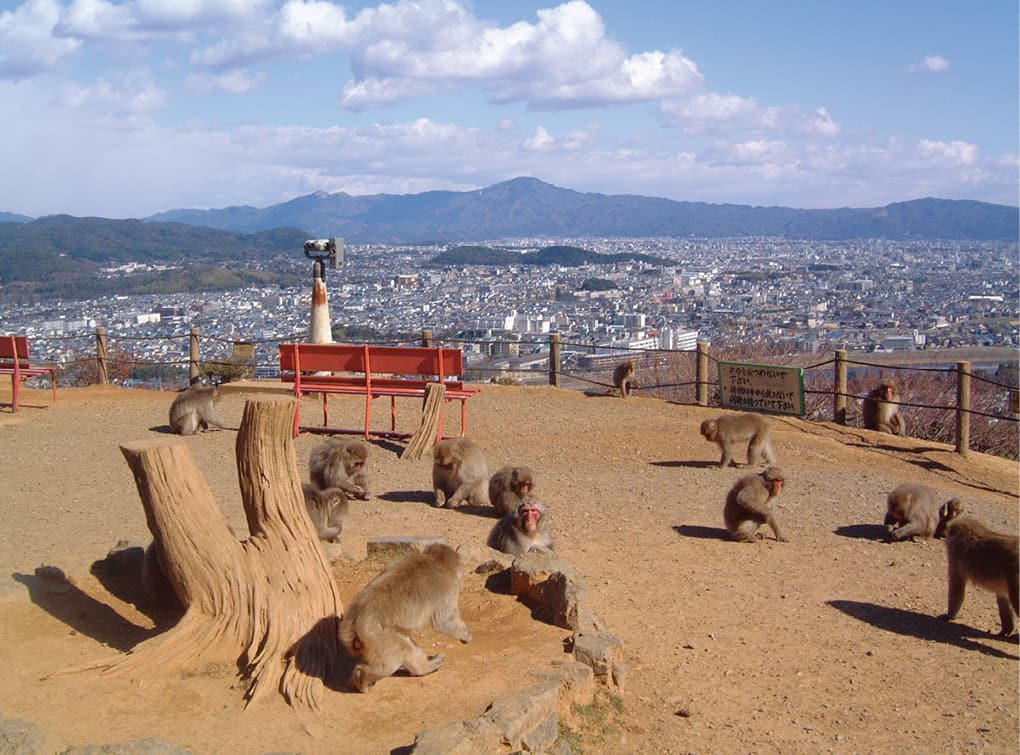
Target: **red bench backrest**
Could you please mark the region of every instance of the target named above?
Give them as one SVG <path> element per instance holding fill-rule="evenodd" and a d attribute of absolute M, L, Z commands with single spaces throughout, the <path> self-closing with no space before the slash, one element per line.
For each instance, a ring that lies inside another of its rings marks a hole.
<path fill-rule="evenodd" d="M 435 347 L 383 346 L 368 345 L 371 374 L 424 375 L 440 375 L 444 378 L 458 377 L 463 374 L 463 352 L 459 349 Z M 279 347 L 281 372 L 293 372 L 299 370 L 308 372 L 321 371 L 366 373 L 365 356 L 365 345 L 337 344 L 306 344 L 280 343 Z"/>
<path fill-rule="evenodd" d="M 29 347 L 28 338 L 24 336 L 7 335 L 0 337 L 0 360 L 7 360 L 13 362 L 16 356 L 20 362 L 27 362 L 29 358 Z"/>

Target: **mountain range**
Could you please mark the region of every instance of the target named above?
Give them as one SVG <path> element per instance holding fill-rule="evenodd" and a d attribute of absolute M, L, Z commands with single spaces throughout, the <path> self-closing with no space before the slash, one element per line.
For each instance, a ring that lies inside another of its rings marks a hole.
<path fill-rule="evenodd" d="M 902 240 L 1018 240 L 1018 208 L 969 200 L 919 199 L 874 208 L 804 209 L 677 201 L 646 196 L 585 193 L 557 187 L 533 178 L 522 177 L 469 192 L 433 191 L 410 195 L 365 195 L 318 192 L 264 208 L 241 206 L 205 210 L 178 209 L 152 215 L 148 221 L 172 221 L 250 233 L 281 227 L 298 227 L 317 237 L 340 236 L 353 243 L 395 243 L 456 242 L 519 237 L 630 237 L 665 236 L 724 237 L 764 236 L 827 240 L 882 238 Z"/>

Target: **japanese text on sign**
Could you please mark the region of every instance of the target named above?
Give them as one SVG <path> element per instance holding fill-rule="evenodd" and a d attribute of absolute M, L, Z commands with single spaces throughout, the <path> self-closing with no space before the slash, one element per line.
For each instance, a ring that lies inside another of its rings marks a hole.
<path fill-rule="evenodd" d="M 728 362 L 719 362 L 720 403 L 723 407 L 753 411 L 761 411 L 802 416 L 805 412 L 803 368 Z"/>

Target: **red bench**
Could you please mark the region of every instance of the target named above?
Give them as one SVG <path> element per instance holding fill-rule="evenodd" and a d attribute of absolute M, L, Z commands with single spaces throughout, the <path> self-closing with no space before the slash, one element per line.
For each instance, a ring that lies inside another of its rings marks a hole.
<path fill-rule="evenodd" d="M 320 393 L 323 401 L 323 424 L 321 428 L 300 427 L 300 401 L 295 415 L 294 428 L 295 436 L 303 429 L 313 432 L 359 432 L 328 427 L 328 395 L 333 394 L 356 394 L 366 396 L 364 436 L 409 437 L 412 433 L 396 432 L 396 397 L 424 397 L 427 384 L 439 382 L 445 387 L 444 403 L 454 400 L 461 401 L 461 435 L 466 434 L 466 400 L 480 390 L 466 386 L 461 378 L 464 371 L 462 350 L 454 348 L 340 344 L 279 343 L 281 380 L 294 383 L 295 397 Z M 371 430 L 371 411 L 372 399 L 388 395 L 391 399 L 391 427 L 389 431 Z M 438 426 L 442 435 L 442 421 Z"/>
<path fill-rule="evenodd" d="M 32 364 L 29 360 L 29 344 L 27 336 L 5 335 L 0 337 L 0 374 L 10 374 L 12 381 L 12 401 L 8 403 L 0 403 L 3 407 L 10 405 L 15 413 L 20 406 L 36 408 L 44 408 L 49 405 L 35 404 L 24 404 L 20 402 L 20 395 L 21 383 L 30 378 L 36 377 L 49 376 L 51 383 L 54 404 L 57 398 L 56 387 L 55 367 L 44 367 Z"/>

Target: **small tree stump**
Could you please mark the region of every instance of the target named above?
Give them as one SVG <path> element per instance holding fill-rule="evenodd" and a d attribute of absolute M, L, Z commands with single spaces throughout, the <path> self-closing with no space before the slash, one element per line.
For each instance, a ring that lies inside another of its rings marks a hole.
<path fill-rule="evenodd" d="M 250 681 L 245 693 L 246 706 L 275 688 L 295 707 L 318 708 L 323 680 L 332 672 L 339 657 L 338 629 L 342 606 L 333 577 L 304 506 L 292 436 L 295 400 L 247 400 L 236 444 L 239 485 L 251 537 L 245 542 L 236 541 L 205 479 L 192 460 L 188 445 L 182 439 L 142 441 L 120 447 L 133 473 L 149 527 L 157 543 L 164 570 L 186 609 L 181 621 L 169 632 L 139 645 L 127 657 L 88 665 L 105 673 L 143 673 L 150 667 L 177 668 L 224 644 L 237 653 L 242 676 Z"/>

